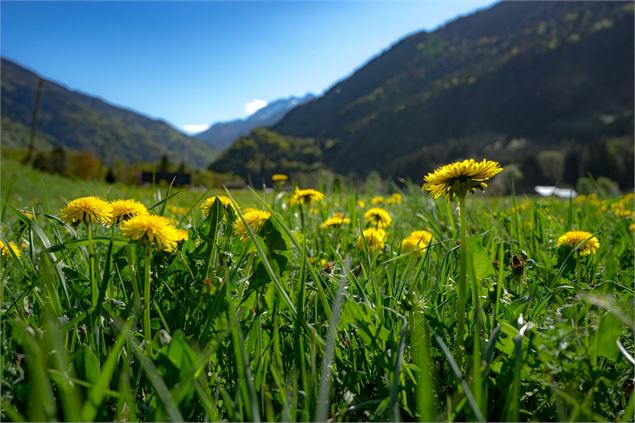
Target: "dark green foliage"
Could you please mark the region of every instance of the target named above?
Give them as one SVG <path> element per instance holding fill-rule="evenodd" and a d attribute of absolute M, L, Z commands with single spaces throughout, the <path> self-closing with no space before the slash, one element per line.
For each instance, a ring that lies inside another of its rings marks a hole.
<path fill-rule="evenodd" d="M 256 129 L 250 135 L 240 138 L 210 166 L 210 170 L 222 173 L 230 172 L 250 180 L 254 186 L 258 186 L 262 183 L 270 183 L 272 175 L 276 173 L 294 174 L 304 172 L 313 172 L 322 168 L 322 150 L 316 141 L 312 139 L 303 139 L 283 137 L 279 134 L 267 129 Z"/>
<path fill-rule="evenodd" d="M 100 100 L 68 89 L 51 81 L 45 81 L 38 124 L 36 149 L 53 145 L 67 149 L 93 151 L 105 164 L 114 164 L 115 160 L 123 160 L 129 163 L 155 161 L 165 154 L 185 161 L 195 167 L 204 167 L 215 155 L 213 147 L 182 134 L 163 121 L 151 119 L 128 110 L 115 107 Z M 2 134 L 3 148 L 23 148 L 27 146 L 37 87 L 37 75 L 6 59 L 2 59 Z"/>
<path fill-rule="evenodd" d="M 596 159 L 595 148 L 608 160 L 616 157 L 613 151 L 604 151 L 606 139 L 624 137 L 633 143 L 633 4 L 619 2 L 504 2 L 484 11 L 457 20 L 432 33 L 420 32 L 407 37 L 334 86 L 323 97 L 292 110 L 272 129 L 284 135 L 321 139 L 332 138 L 339 142 L 324 152 L 324 164 L 340 173 L 356 172 L 363 175 L 372 170 L 381 170 L 385 175 L 410 177 L 418 180 L 435 165 L 472 155 L 521 164 L 546 147 L 567 154 L 569 145 L 582 145 L 589 149 L 592 164 L 578 167 L 577 177 L 585 176 L 587 172 L 617 180 L 623 188 L 633 187 L 632 172 Z M 570 156 L 566 179 L 571 185 L 574 164 Z M 522 148 L 512 143 L 514 139 L 525 139 Z M 535 183 L 527 173 L 528 187 Z M 616 150 L 618 155 L 627 155 L 628 151 Z M 545 182 L 560 183 L 547 177 Z"/>

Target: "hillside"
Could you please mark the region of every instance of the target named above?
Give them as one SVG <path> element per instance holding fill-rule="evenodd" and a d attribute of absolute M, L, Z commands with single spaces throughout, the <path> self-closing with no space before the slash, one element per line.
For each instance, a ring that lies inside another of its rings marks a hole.
<path fill-rule="evenodd" d="M 260 127 L 270 126 L 280 121 L 288 111 L 315 98 L 313 94 L 307 94 L 303 97 L 292 97 L 276 100 L 244 119 L 237 119 L 225 122 L 219 122 L 212 125 L 207 130 L 195 135 L 195 137 L 210 144 L 219 150 L 223 150 L 229 147 L 234 141 L 240 137 L 248 134 L 254 129 Z"/>
<path fill-rule="evenodd" d="M 210 165 L 209 169 L 215 172 L 224 173 L 232 173 L 244 178 L 257 186 L 263 183 L 270 183 L 272 175 L 277 173 L 292 174 L 315 172 L 323 168 L 321 148 L 314 139 L 298 139 L 283 137 L 276 133 L 265 128 L 257 128 L 248 135 L 238 138 L 232 146 L 221 154 L 217 161 Z"/>
<path fill-rule="evenodd" d="M 324 151 L 325 164 L 338 172 L 364 175 L 373 169 L 388 175 L 419 178 L 439 163 L 468 155 L 484 155 L 523 166 L 543 150 L 556 148 L 561 156 L 576 155 L 576 148 L 606 150 L 604 140 L 633 136 L 633 4 L 626 2 L 505 2 L 450 23 L 433 32 L 419 32 L 405 38 L 332 87 L 321 97 L 291 111 L 271 129 L 288 136 L 335 140 L 334 146 Z M 627 171 L 613 177 L 632 187 L 632 173 Z M 572 163 L 578 176 L 584 176 L 585 163 Z"/>
<path fill-rule="evenodd" d="M 169 155 L 173 162 L 183 161 L 191 166 L 199 168 L 208 164 L 216 155 L 214 148 L 201 141 L 185 136 L 163 121 L 152 119 L 131 111 L 116 107 L 96 98 L 69 89 L 56 83 L 45 80 L 38 126 L 38 141 L 36 145 L 39 149 L 60 146 L 68 149 L 93 151 L 106 165 L 118 160 L 126 162 L 157 162 L 163 154 Z M 2 59 L 1 77 L 2 141 L 3 148 L 26 147 L 35 101 L 38 75 L 6 59 Z"/>

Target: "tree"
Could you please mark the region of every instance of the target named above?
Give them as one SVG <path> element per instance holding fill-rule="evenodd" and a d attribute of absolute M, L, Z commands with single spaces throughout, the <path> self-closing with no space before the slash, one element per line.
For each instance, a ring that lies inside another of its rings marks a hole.
<path fill-rule="evenodd" d="M 111 184 L 117 181 L 116 180 L 113 169 L 112 167 L 109 167 L 105 176 L 105 181 L 110 184 Z"/>

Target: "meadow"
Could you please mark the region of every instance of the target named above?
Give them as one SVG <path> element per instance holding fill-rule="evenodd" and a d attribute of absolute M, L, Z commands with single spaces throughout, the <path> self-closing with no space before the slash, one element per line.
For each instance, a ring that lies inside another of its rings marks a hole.
<path fill-rule="evenodd" d="M 523 196 L 491 197 L 479 192 L 451 201 L 443 196 L 435 199 L 417 183 L 373 193 L 297 186 L 280 176 L 272 191 L 195 191 L 82 182 L 37 173 L 15 162 L 3 161 L 1 219 L 2 419 L 16 421 L 64 420 L 69 421 L 220 421 L 632 421 L 634 412 L 633 195 L 606 198 L 602 192 L 569 200 Z M 111 204 L 93 199 L 74 204 L 73 199 L 96 195 L 107 201 L 133 199 L 117 216 Z M 588 233 L 571 244 L 574 229 Z M 137 203 L 159 218 L 149 220 Z"/>

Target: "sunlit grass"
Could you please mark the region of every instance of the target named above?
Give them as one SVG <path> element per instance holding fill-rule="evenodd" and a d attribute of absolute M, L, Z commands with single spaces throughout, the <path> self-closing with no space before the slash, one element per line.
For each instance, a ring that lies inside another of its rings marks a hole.
<path fill-rule="evenodd" d="M 552 199 L 472 197 L 463 221 L 467 279 L 463 360 L 457 360 L 457 308 L 461 227 L 455 204 L 430 198 L 413 184 L 400 192 L 401 200 L 380 204 L 391 217 L 381 248 L 372 248 L 360 234 L 374 223 L 364 218 L 376 196 L 390 193 L 327 192 L 320 202 L 291 204 L 292 192 L 208 192 L 76 182 L 39 174 L 12 162 L 3 162 L 2 242 L 17 245 L 22 255 L 2 254 L 2 411 L 4 419 L 109 421 L 114 420 L 267 420 L 271 421 L 362 420 L 628 420 L 633 415 L 633 238 L 630 214 L 613 212 L 619 199 L 597 199 L 600 204 Z M 86 195 L 98 195 L 107 200 L 133 197 L 189 234 L 170 252 L 125 238 L 117 226 L 94 225 L 89 239 L 86 225 L 70 226 L 59 219 L 59 211 L 69 200 Z M 571 230 L 585 230 L 600 240 L 595 254 L 580 255 L 575 248 L 556 246 L 559 237 Z M 425 250 L 402 250 L 402 241 L 417 230 L 433 234 Z M 220 193 L 232 199 L 235 209 L 215 200 L 201 211 L 204 200 Z M 263 219 L 253 219 L 249 207 L 263 212 Z M 338 225 L 321 225 L 334 216 L 341 216 Z M 19 209 L 36 211 L 31 217 Z M 633 207 L 622 201 L 620 209 Z"/>

